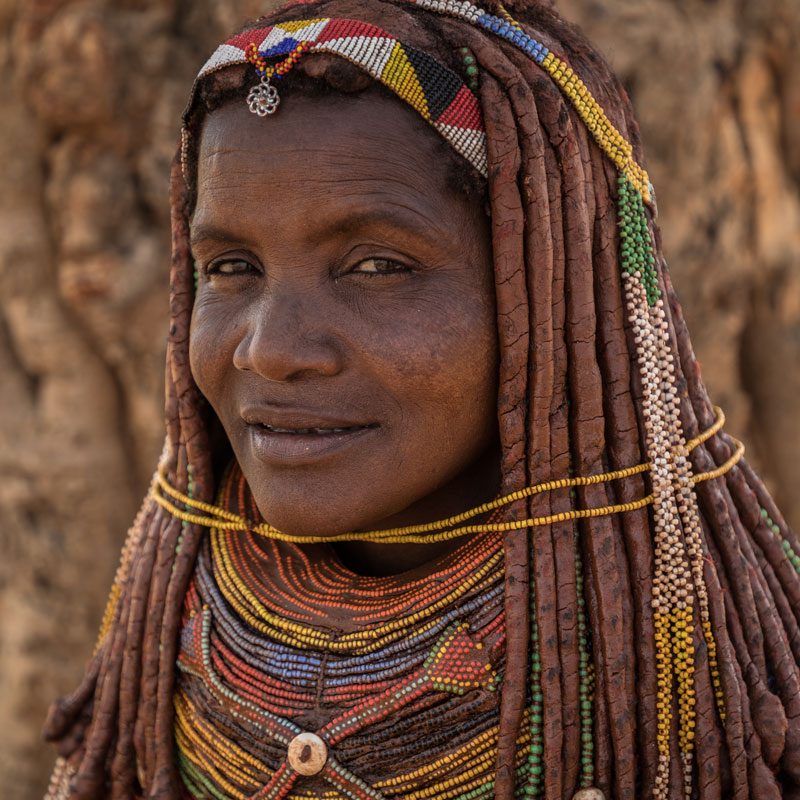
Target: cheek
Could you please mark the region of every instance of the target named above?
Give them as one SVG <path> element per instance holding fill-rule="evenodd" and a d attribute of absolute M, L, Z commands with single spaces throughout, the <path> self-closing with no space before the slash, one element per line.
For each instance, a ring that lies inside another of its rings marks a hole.
<path fill-rule="evenodd" d="M 212 304 L 206 303 L 199 297 L 193 309 L 189 337 L 189 351 L 190 367 L 194 380 L 206 398 L 219 415 L 221 408 L 221 403 L 224 395 L 222 390 L 226 382 L 225 377 L 232 362 L 235 334 L 231 321 L 231 317 L 214 308 Z"/>
<path fill-rule="evenodd" d="M 382 344 L 379 353 L 386 370 L 393 374 L 393 393 L 407 431 L 440 447 L 443 441 L 469 435 L 485 436 L 494 428 L 497 385 L 497 350 L 493 299 L 484 292 L 476 295 L 461 290 L 420 311 L 417 317 L 405 319 L 392 330 L 382 332 Z"/>

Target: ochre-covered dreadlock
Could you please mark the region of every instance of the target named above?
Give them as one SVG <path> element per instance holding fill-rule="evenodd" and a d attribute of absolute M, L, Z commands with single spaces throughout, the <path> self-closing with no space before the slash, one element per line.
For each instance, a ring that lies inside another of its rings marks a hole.
<path fill-rule="evenodd" d="M 733 440 L 715 425 L 716 413 L 707 396 L 663 257 L 636 126 L 625 92 L 596 51 L 548 6 L 522 0 L 479 8 L 462 0 L 335 0 L 289 6 L 254 24 L 252 30 L 291 20 L 330 18 L 359 20 L 377 27 L 459 73 L 465 47 L 477 69 L 479 105 L 486 136 L 486 187 L 490 208 L 500 355 L 498 408 L 504 493 L 573 476 L 591 476 L 648 463 L 620 480 L 577 483 L 531 494 L 504 507 L 502 523 L 564 514 L 548 524 L 512 526 L 504 533 L 506 646 L 493 795 L 500 800 L 521 796 L 571 799 L 580 788 L 598 787 L 608 798 L 775 798 L 800 797 L 800 544 Z M 150 494 L 129 533 L 99 641 L 80 688 L 53 707 L 45 731 L 60 753 L 50 797 L 87 799 L 141 797 L 164 800 L 180 797 L 173 733 L 175 669 L 181 608 L 205 529 L 189 511 L 215 498 L 209 413 L 189 371 L 188 342 L 194 287 L 188 216 L 197 139 L 204 116 L 214 103 L 245 95 L 255 73 L 241 75 L 225 95 L 212 75 L 202 81 L 187 115 L 183 155 L 174 162 L 171 188 L 173 255 L 167 377 L 167 440 L 160 467 L 162 481 L 185 500 L 183 519 Z M 521 775 L 514 762 L 523 719 L 531 725 L 532 757 Z M 468 183 L 483 189 L 479 164 L 462 149 Z M 627 511 L 575 518 L 571 510 L 607 507 L 631 503 Z"/>

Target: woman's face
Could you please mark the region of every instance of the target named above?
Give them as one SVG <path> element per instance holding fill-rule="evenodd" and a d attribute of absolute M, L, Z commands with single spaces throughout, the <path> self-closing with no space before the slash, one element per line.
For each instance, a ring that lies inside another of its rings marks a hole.
<path fill-rule="evenodd" d="M 243 101 L 230 103 L 208 115 L 199 150 L 197 202 L 191 222 L 191 240 L 199 281 L 191 327 L 191 368 L 197 383 L 216 412 L 265 520 L 288 534 L 326 534 L 381 526 L 422 516 L 455 511 L 479 476 L 489 475 L 496 434 L 496 339 L 488 224 L 480 202 L 454 190 L 448 181 L 452 168 L 437 134 L 406 105 L 371 89 L 358 95 L 286 96 L 275 116 L 263 119 L 251 114 Z"/>

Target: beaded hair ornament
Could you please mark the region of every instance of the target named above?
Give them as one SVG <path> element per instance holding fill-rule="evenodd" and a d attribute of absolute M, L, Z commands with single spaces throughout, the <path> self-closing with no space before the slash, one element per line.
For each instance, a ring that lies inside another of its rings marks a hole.
<path fill-rule="evenodd" d="M 579 76 L 561 58 L 527 34 L 507 12 L 500 18 L 465 0 L 409 0 L 424 9 L 463 19 L 504 39 L 534 60 L 559 86 L 605 154 L 619 169 L 617 210 L 621 241 L 619 254 L 629 319 L 635 334 L 647 432 L 647 463 L 600 475 L 564 479 L 530 487 L 453 518 L 422 526 L 341 535 L 330 539 L 357 539 L 387 542 L 433 542 L 487 529 L 487 525 L 462 525 L 467 519 L 538 492 L 617 479 L 646 470 L 650 476 L 653 492 L 636 502 L 598 508 L 579 509 L 547 517 L 495 524 L 498 530 L 521 529 L 571 519 L 617 513 L 652 504 L 654 517 L 655 571 L 652 599 L 655 622 L 660 711 L 658 727 L 659 766 L 655 798 L 666 798 L 669 778 L 672 686 L 677 677 L 680 746 L 687 798 L 691 792 L 694 739 L 694 647 L 688 634 L 698 613 L 714 678 L 719 715 L 725 715 L 704 577 L 700 520 L 694 484 L 722 475 L 738 462 L 744 451 L 740 442 L 732 458 L 713 472 L 694 475 L 688 455 L 692 448 L 721 428 L 724 418 L 719 409 L 717 423 L 694 441 L 687 442 L 682 432 L 667 322 L 657 276 L 654 246 L 645 206 L 654 207 L 654 191 L 646 172 L 634 159 L 632 146 L 616 129 Z M 476 96 L 455 73 L 425 53 L 400 42 L 376 26 L 354 20 L 325 18 L 285 22 L 241 34 L 220 45 L 198 74 L 198 79 L 232 64 L 253 63 L 260 79 L 246 100 L 252 112 L 262 117 L 275 112 L 280 100 L 272 79 L 280 79 L 306 52 L 334 53 L 356 64 L 414 108 L 438 133 L 484 177 L 487 169 L 486 137 Z M 159 475 L 152 494 L 168 510 L 196 523 L 235 525 L 276 539 L 284 535 L 267 524 L 255 525 L 193 500 L 174 489 Z M 685 533 L 687 558 L 678 544 L 681 527 Z"/>
<path fill-rule="evenodd" d="M 352 62 L 388 88 L 413 108 L 443 136 L 445 140 L 483 176 L 487 173 L 486 139 L 477 99 L 459 76 L 426 53 L 401 42 L 376 26 L 356 20 L 322 18 L 287 22 L 251 30 L 233 37 L 218 47 L 199 72 L 197 80 L 223 68 L 236 64 L 253 63 L 261 80 L 251 90 L 246 100 L 251 111 L 262 117 L 276 112 L 280 100 L 277 89 L 271 80 L 278 80 L 290 70 L 304 54 L 314 52 L 338 55 Z M 185 154 L 188 133 L 183 129 L 183 149 Z M 267 60 L 281 58 L 278 63 L 270 65 Z"/>

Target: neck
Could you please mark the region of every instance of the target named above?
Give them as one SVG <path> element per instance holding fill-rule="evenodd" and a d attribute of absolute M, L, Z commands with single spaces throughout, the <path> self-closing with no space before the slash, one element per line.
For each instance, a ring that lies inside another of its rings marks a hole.
<path fill-rule="evenodd" d="M 456 478 L 398 513 L 389 516 L 369 527 L 375 530 L 427 523 L 457 514 L 487 501 L 498 495 L 500 484 L 499 458 L 496 448 L 492 447 Z M 341 561 L 351 570 L 360 574 L 375 576 L 384 576 L 417 569 L 454 551 L 463 542 L 464 537 L 428 544 L 387 544 L 375 542 L 347 541 L 332 545 Z M 476 518 L 474 522 L 479 523 L 482 518 Z"/>

